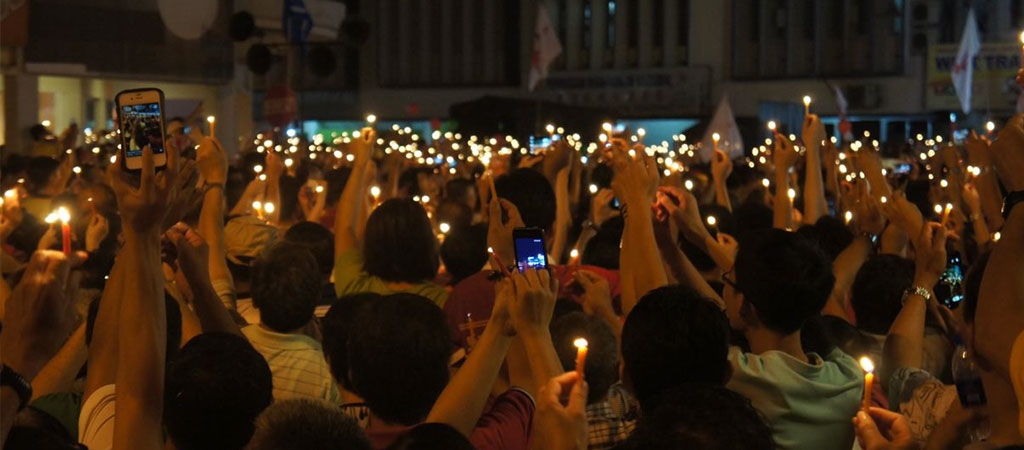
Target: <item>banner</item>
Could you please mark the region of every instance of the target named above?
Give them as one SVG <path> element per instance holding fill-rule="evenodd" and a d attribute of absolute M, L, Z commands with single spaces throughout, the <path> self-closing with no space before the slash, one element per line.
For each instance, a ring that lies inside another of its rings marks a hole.
<path fill-rule="evenodd" d="M 973 109 L 983 112 L 988 110 L 1001 111 L 1014 111 L 1020 90 L 1014 80 L 1021 63 L 1021 46 L 1017 43 L 984 43 L 974 61 L 971 103 Z M 960 112 L 961 108 L 953 83 L 952 76 L 959 44 L 941 44 L 929 46 L 927 65 L 927 76 L 925 90 L 925 105 L 927 110 L 952 111 Z"/>

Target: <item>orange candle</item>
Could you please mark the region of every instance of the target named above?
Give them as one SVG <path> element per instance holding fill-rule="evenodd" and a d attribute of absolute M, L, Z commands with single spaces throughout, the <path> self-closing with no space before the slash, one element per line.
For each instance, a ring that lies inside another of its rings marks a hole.
<path fill-rule="evenodd" d="M 873 372 L 874 368 L 873 362 L 867 357 L 865 356 L 860 359 L 860 363 L 865 373 L 864 393 L 863 396 L 861 409 L 866 410 L 872 405 L 872 396 L 874 376 Z"/>
<path fill-rule="evenodd" d="M 70 212 L 63 206 L 58 208 L 57 215 L 61 222 L 62 240 L 62 250 L 65 255 L 70 255 L 71 251 L 71 238 L 69 221 L 70 219 Z"/>
<path fill-rule="evenodd" d="M 578 338 L 573 342 L 577 349 L 577 354 L 575 370 L 581 380 L 584 378 L 584 370 L 588 349 L 588 341 L 583 338 Z"/>
<path fill-rule="evenodd" d="M 209 131 L 210 137 L 214 137 L 215 135 L 215 116 L 211 115 L 206 118 L 208 119 L 207 120 L 209 125 Z"/>

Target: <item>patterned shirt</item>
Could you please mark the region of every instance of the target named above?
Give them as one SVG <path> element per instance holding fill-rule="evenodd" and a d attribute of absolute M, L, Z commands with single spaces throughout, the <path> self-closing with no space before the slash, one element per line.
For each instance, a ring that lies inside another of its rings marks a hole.
<path fill-rule="evenodd" d="M 286 399 L 308 397 L 322 399 L 338 405 L 342 403 L 341 395 L 334 382 L 324 357 L 321 344 L 308 336 L 300 334 L 282 334 L 264 328 L 260 325 L 248 325 L 241 330 L 256 350 L 264 356 L 271 370 L 273 386 L 273 398 L 278 401 Z"/>
<path fill-rule="evenodd" d="M 638 409 L 638 403 L 622 388 L 621 384 L 616 384 L 610 389 L 608 397 L 603 401 L 588 405 L 586 411 L 588 422 L 588 448 L 592 450 L 604 450 L 611 449 L 626 440 L 636 427 L 636 417 Z"/>

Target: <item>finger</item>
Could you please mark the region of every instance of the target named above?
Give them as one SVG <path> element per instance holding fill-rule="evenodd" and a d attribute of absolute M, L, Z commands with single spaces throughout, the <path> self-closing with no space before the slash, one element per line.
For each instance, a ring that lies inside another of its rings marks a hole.
<path fill-rule="evenodd" d="M 489 211 L 489 219 L 492 226 L 502 226 L 501 217 L 501 208 L 499 199 L 495 197 L 492 197 L 488 207 Z"/>
<path fill-rule="evenodd" d="M 886 441 L 880 432 L 877 426 L 868 414 L 863 411 L 858 411 L 854 421 L 856 435 L 862 448 L 879 448 L 878 446 Z"/>
<path fill-rule="evenodd" d="M 533 268 L 528 268 L 524 274 L 530 288 L 538 288 L 542 285 L 539 280 L 538 271 Z"/>
<path fill-rule="evenodd" d="M 155 163 L 153 153 L 149 145 L 146 145 L 142 150 L 142 165 L 141 174 L 140 191 L 144 193 L 150 192 L 153 186 L 155 175 Z"/>
<path fill-rule="evenodd" d="M 165 147 L 165 159 L 166 161 L 164 173 L 168 183 L 173 182 L 176 178 L 179 172 L 181 162 L 179 158 L 180 152 L 175 146 Z"/>
<path fill-rule="evenodd" d="M 584 379 L 579 379 L 573 386 L 569 396 L 567 407 L 568 410 L 577 411 L 582 413 L 586 410 L 587 400 L 589 389 L 588 385 Z"/>
<path fill-rule="evenodd" d="M 552 286 L 550 282 L 553 277 L 551 275 L 550 270 L 546 269 L 536 271 L 540 287 L 541 286 L 548 287 Z"/>
<path fill-rule="evenodd" d="M 517 207 L 510 201 L 503 199 L 499 199 L 501 206 L 507 210 L 509 221 L 507 223 L 515 227 L 525 227 L 520 214 Z"/>
<path fill-rule="evenodd" d="M 519 294 L 526 292 L 529 286 L 528 282 L 522 273 L 516 272 L 512 272 L 510 276 L 512 280 L 512 284 L 517 300 Z"/>

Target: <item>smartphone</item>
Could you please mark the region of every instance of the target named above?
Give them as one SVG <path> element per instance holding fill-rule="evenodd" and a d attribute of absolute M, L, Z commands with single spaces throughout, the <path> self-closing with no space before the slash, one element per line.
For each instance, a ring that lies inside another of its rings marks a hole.
<path fill-rule="evenodd" d="M 152 88 L 143 88 L 119 92 L 115 97 L 119 126 L 121 135 L 122 163 L 127 170 L 140 170 L 142 166 L 142 149 L 148 145 L 153 153 L 155 167 L 162 167 L 166 165 L 165 139 L 164 94 L 160 89 Z"/>
<path fill-rule="evenodd" d="M 906 174 L 910 173 L 912 169 L 912 165 L 909 163 L 901 163 L 895 165 L 893 171 L 896 174 Z"/>
<path fill-rule="evenodd" d="M 958 307 L 963 299 L 963 269 L 961 256 L 959 252 L 951 251 L 948 255 L 946 268 L 934 290 L 937 299 L 950 309 L 954 309 Z"/>
<path fill-rule="evenodd" d="M 546 248 L 542 229 L 538 228 L 515 228 L 513 232 L 514 247 L 517 267 L 520 272 L 525 272 L 528 268 L 541 269 L 547 269 L 548 265 L 546 255 Z"/>
<path fill-rule="evenodd" d="M 535 155 L 539 153 L 543 153 L 552 143 L 551 137 L 547 135 L 542 136 L 529 136 L 529 155 Z"/>
<path fill-rule="evenodd" d="M 609 203 L 609 207 L 615 210 L 620 210 L 621 208 L 621 204 L 618 198 L 614 197 Z"/>

